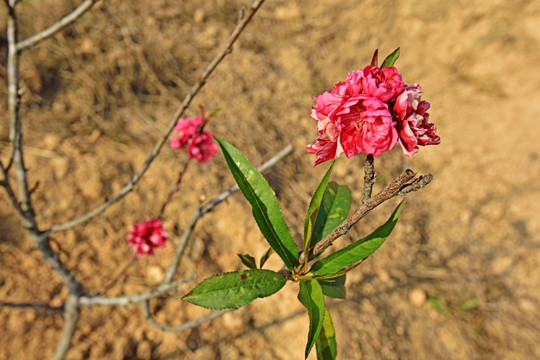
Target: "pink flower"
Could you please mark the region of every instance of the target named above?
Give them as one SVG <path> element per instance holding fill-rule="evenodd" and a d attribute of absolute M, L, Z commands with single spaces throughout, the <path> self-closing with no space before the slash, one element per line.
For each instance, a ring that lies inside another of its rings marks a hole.
<path fill-rule="evenodd" d="M 306 146 L 308 153 L 315 154 L 317 155 L 314 165 L 317 165 L 327 160 L 339 157 L 344 151 L 339 140 L 340 133 L 336 126 L 331 122 L 329 118 L 325 118 L 318 123 L 318 127 L 319 135 L 315 143 L 315 144 Z"/>
<path fill-rule="evenodd" d="M 213 133 L 206 131 L 202 131 L 201 133 L 197 133 L 189 140 L 187 150 L 188 156 L 193 159 L 193 158 L 200 162 L 206 162 L 210 160 L 217 154 L 218 150 L 218 146 L 214 141 L 214 137 Z"/>
<path fill-rule="evenodd" d="M 212 159 L 218 152 L 218 147 L 214 140 L 213 133 L 201 130 L 205 121 L 202 116 L 198 116 L 191 118 L 179 119 L 175 128 L 179 136 L 176 138 L 171 138 L 171 148 L 176 149 L 183 149 L 187 145 L 187 151 L 188 155 L 191 159 L 195 159 L 200 162 L 206 162 Z"/>
<path fill-rule="evenodd" d="M 196 116 L 191 118 L 183 118 L 179 119 L 175 127 L 176 132 L 178 133 L 178 137 L 170 139 L 171 148 L 176 149 L 183 149 L 189 139 L 197 133 L 199 128 L 203 125 L 205 119 L 201 116 Z"/>
<path fill-rule="evenodd" d="M 375 97 L 383 102 L 387 103 L 395 100 L 399 94 L 403 91 L 405 85 L 402 80 L 400 72 L 394 67 L 385 67 L 381 68 L 371 65 L 361 70 L 363 74 L 362 81 L 362 88 L 364 94 Z"/>
<path fill-rule="evenodd" d="M 169 236 L 163 229 L 163 225 L 160 219 L 155 218 L 148 221 L 144 220 L 139 223 L 134 224 L 132 230 L 127 233 L 128 237 L 127 244 L 135 248 L 137 257 L 140 257 L 146 254 L 153 255 L 154 253 L 154 248 L 159 247 L 165 247 Z"/>
<path fill-rule="evenodd" d="M 308 152 L 316 155 L 315 165 L 340 156 L 342 152 L 348 157 L 361 153 L 379 155 L 391 149 L 397 141 L 398 136 L 389 106 L 399 95 L 403 91 L 404 85 L 399 72 L 395 67 L 385 67 L 381 69 L 371 65 L 359 70 L 348 74 L 346 81 L 337 83 L 331 92 L 326 92 L 315 98 L 316 105 L 312 107 L 311 117 L 318 121 L 318 136 L 315 143 L 307 147 Z"/>
<path fill-rule="evenodd" d="M 429 123 L 429 113 L 426 112 L 430 108 L 430 104 L 426 101 L 421 100 L 422 90 L 419 84 L 414 84 L 416 85 L 407 87 L 397 99 L 394 105 L 394 117 L 397 121 L 397 127 L 399 134 L 399 141 L 403 151 L 406 156 L 410 157 L 418 151 L 418 146 L 435 145 L 440 144 L 440 137 L 436 135 L 436 129 L 434 125 Z"/>
<path fill-rule="evenodd" d="M 341 141 L 345 154 L 348 158 L 360 153 L 370 154 L 376 156 L 380 155 L 385 151 L 392 149 L 398 138 L 398 134 L 395 128 L 395 123 L 386 104 L 377 98 L 363 95 L 359 95 L 342 104 L 342 110 L 335 115 L 342 127 Z"/>
<path fill-rule="evenodd" d="M 380 68 L 370 65 L 348 74 L 345 81 L 338 82 L 330 92 L 326 92 L 314 98 L 316 105 L 312 106 L 311 117 L 318 121 L 318 136 L 314 144 L 307 146 L 307 152 L 316 155 L 315 165 L 339 157 L 343 152 L 348 157 L 361 153 L 377 156 L 392 149 L 398 140 L 405 155 L 410 157 L 418 150 L 418 146 L 440 144 L 440 139 L 435 133 L 435 127 L 429 123 L 429 103 L 421 100 L 422 91 L 419 85 L 407 86 L 403 81 L 400 73 L 394 66 Z"/>

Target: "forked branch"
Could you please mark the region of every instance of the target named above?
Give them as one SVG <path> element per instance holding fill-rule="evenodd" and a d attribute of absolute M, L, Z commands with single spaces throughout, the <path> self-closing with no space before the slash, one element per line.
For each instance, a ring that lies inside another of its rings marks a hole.
<path fill-rule="evenodd" d="M 99 0 L 85 0 L 76 8 L 70 13 L 63 17 L 57 22 L 48 28 L 42 31 L 35 35 L 30 37 L 25 40 L 19 42 L 16 47 L 17 51 L 21 51 L 32 47 L 38 43 L 52 36 L 66 27 L 73 23 L 93 7 L 92 6 Z"/>

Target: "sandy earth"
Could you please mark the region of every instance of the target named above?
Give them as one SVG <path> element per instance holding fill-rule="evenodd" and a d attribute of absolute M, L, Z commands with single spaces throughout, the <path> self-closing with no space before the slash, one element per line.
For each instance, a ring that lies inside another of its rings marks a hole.
<path fill-rule="evenodd" d="M 397 64 L 407 83 L 421 83 L 442 140 L 440 146 L 421 149 L 413 160 L 405 159 L 398 149 L 375 160 L 383 184 L 409 166 L 420 173 L 431 172 L 435 178 L 430 187 L 408 196 L 400 223 L 387 243 L 347 279 L 348 299 L 327 301 L 335 323 L 340 359 L 540 359 L 540 255 L 539 106 L 540 78 L 540 3 L 495 1 L 287 1 L 275 0 L 264 5 L 231 54 L 210 79 L 188 113 L 196 114 L 198 105 L 222 110 L 207 127 L 242 150 L 256 164 L 292 143 L 295 152 L 268 174 L 295 239 L 300 240 L 308 199 L 328 165 L 313 168 L 304 147 L 316 137 L 315 122 L 309 118 L 312 96 L 329 89 L 349 72 L 367 65 L 375 48 L 385 55 L 400 45 L 402 54 Z M 131 2 L 112 0 L 95 8 L 76 24 L 22 56 L 21 71 L 26 156 L 32 182 L 40 181 L 34 200 L 42 228 L 74 218 L 117 192 L 142 163 L 186 92 L 234 27 L 239 6 L 247 1 L 173 1 Z M 296 299 L 297 286 L 289 283 L 280 293 L 184 333 L 163 333 L 146 323 L 139 306 L 84 308 L 68 359 L 302 359 L 307 331 L 307 315 Z M 98 291 L 132 256 L 124 244 L 124 234 L 133 222 L 156 214 L 186 156 L 166 148 L 137 189 L 127 198 L 84 226 L 53 235 L 53 245 L 89 292 Z M 247 252 L 260 256 L 267 248 L 244 199 L 236 195 L 206 217 L 197 227 L 178 276 L 196 273 L 199 280 L 214 273 L 242 268 L 236 253 Z M 67 292 L 22 231 L 2 192 L 0 199 L 0 301 L 62 304 Z M 0 307 L 0 359 L 51 358 L 61 332 L 62 315 Z M 166 228 L 175 235 L 183 227 L 201 193 L 209 199 L 234 182 L 221 155 L 208 164 L 191 166 L 184 180 L 182 192 L 166 211 Z M 141 259 L 108 295 L 141 292 L 160 281 L 172 255 L 171 245 L 156 256 Z M 51 24 L 75 5 L 76 1 L 40 0 L 20 3 L 21 38 Z M 178 295 L 151 301 L 157 320 L 175 325 L 209 312 L 179 300 L 196 282 L 181 287 Z M 351 186 L 355 205 L 361 200 L 362 158 L 338 162 L 332 180 Z M 356 228 L 356 237 L 369 232 L 387 217 L 397 200 L 378 209 Z M 2 101 L 0 140 L 1 159 L 8 157 L 6 101 Z M 6 40 L 1 34 L 2 79 L 5 75 Z M 281 266 L 275 255 L 267 265 L 276 271 Z M 5 14 L 2 10 L 0 26 L 5 35 Z M 5 100 L 6 86 L 3 80 L 0 90 Z"/>

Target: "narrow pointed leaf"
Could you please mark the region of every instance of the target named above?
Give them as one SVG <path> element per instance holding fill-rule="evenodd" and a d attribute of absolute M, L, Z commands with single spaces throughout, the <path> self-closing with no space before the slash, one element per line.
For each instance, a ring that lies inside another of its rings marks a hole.
<path fill-rule="evenodd" d="M 313 246 L 331 232 L 346 219 L 351 205 L 351 190 L 346 186 L 331 182 L 327 187 L 322 199 L 319 211 L 313 227 L 313 231 L 311 241 L 311 247 Z"/>
<path fill-rule="evenodd" d="M 257 269 L 253 270 L 244 270 L 216 275 L 206 279 L 199 284 L 188 294 L 182 299 L 189 302 L 206 308 L 215 309 L 237 308 L 246 305 L 257 298 L 267 297 L 279 291 L 285 284 L 287 280 L 281 274 L 268 270 L 264 270 Z"/>
<path fill-rule="evenodd" d="M 370 65 L 374 66 L 378 66 L 378 49 L 376 49 L 373 55 Z"/>
<path fill-rule="evenodd" d="M 337 356 L 337 346 L 334 326 L 328 309 L 325 308 L 325 312 L 324 317 L 323 326 L 316 341 L 317 360 L 335 360 Z"/>
<path fill-rule="evenodd" d="M 308 338 L 305 354 L 305 358 L 307 358 L 320 332 L 323 325 L 324 313 L 325 309 L 323 293 L 319 283 L 315 280 L 300 281 L 300 291 L 298 297 L 299 301 L 305 306 L 308 311 L 309 319 L 310 320 Z"/>
<path fill-rule="evenodd" d="M 293 269 L 298 262 L 298 249 L 284 220 L 273 190 L 261 174 L 246 158 L 240 151 L 230 144 L 220 139 L 216 138 L 222 149 L 227 163 L 242 192 L 251 205 L 254 217 L 261 231 L 275 252 L 281 257 L 285 264 L 289 269 Z"/>
<path fill-rule="evenodd" d="M 248 254 L 237 254 L 241 260 L 243 264 L 247 267 L 251 269 L 256 269 L 257 267 L 254 257 Z"/>
<path fill-rule="evenodd" d="M 324 295 L 329 297 L 342 299 L 346 299 L 346 287 L 345 289 L 346 274 L 333 278 L 317 280 L 321 286 Z"/>
<path fill-rule="evenodd" d="M 321 182 L 315 192 L 310 202 L 307 214 L 306 215 L 304 229 L 304 253 L 308 254 L 307 253 L 310 247 L 311 237 L 313 228 L 313 224 L 316 218 L 322 202 L 323 196 L 326 190 L 329 180 L 331 174 L 334 166 L 334 161 L 327 171 Z"/>
<path fill-rule="evenodd" d="M 394 66 L 394 65 L 400 54 L 400 49 L 399 46 L 396 50 L 386 57 L 381 66 L 381 68 L 384 67 L 389 67 Z"/>
<path fill-rule="evenodd" d="M 310 271 L 311 273 L 319 275 L 329 275 L 337 272 L 345 267 L 353 264 L 367 257 L 377 250 L 391 233 L 397 222 L 402 208 L 402 202 L 396 208 L 391 216 L 386 223 L 377 229 L 372 233 L 366 237 L 352 244 L 345 248 L 340 250 L 317 262 L 313 265 Z"/>
<path fill-rule="evenodd" d="M 260 263 L 259 268 L 261 268 L 262 269 L 264 265 L 270 256 L 272 252 L 272 248 L 269 248 L 262 256 L 260 259 Z"/>

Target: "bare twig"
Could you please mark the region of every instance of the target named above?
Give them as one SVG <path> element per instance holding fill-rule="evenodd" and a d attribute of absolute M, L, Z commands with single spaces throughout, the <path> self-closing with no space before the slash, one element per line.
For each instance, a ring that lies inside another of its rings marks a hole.
<path fill-rule="evenodd" d="M 48 242 L 48 237 L 40 232 L 37 225 L 33 208 L 31 202 L 23 157 L 22 146 L 22 139 L 21 122 L 19 116 L 18 77 L 19 54 L 17 48 L 17 28 L 15 8 L 16 0 L 10 0 L 8 8 L 8 80 L 8 103 L 10 123 L 10 140 L 13 145 L 13 152 L 11 158 L 15 166 L 15 169 L 19 195 L 19 200 L 18 202 L 9 184 L 6 171 L 2 165 L 2 172 L 4 180 L 2 185 L 6 190 L 13 206 L 22 217 L 24 226 L 31 235 L 33 240 L 37 246 L 42 252 L 46 260 L 52 268 L 58 272 L 66 286 L 68 286 L 72 294 L 77 293 L 81 290 L 81 286 L 75 279 L 73 275 L 63 264 L 51 248 Z"/>
<path fill-rule="evenodd" d="M 72 294 L 67 299 L 65 305 L 64 320 L 64 324 L 62 336 L 60 341 L 57 346 L 53 359 L 56 360 L 63 360 L 71 344 L 72 339 L 76 328 L 79 317 L 80 311 L 77 296 Z"/>
<path fill-rule="evenodd" d="M 0 169 L 3 178 L 0 180 L 0 184 L 5 190 L 9 200 L 12 206 L 15 210 L 20 219 L 24 224 L 25 220 L 26 222 L 24 212 L 21 207 L 11 186 L 8 179 L 7 170 L 3 165 L 0 160 Z"/>
<path fill-rule="evenodd" d="M 191 161 L 187 160 L 183 168 L 178 174 L 177 179 L 174 185 L 169 192 L 167 197 L 161 208 L 157 217 L 161 219 L 163 216 L 166 209 L 166 208 L 171 201 L 175 193 L 179 191 L 182 180 L 188 168 L 188 166 Z"/>
<path fill-rule="evenodd" d="M 323 251 L 328 247 L 331 246 L 334 241 L 341 236 L 347 233 L 352 226 L 353 226 L 368 213 L 376 207 L 397 195 L 403 186 L 415 176 L 415 173 L 411 170 L 407 168 L 402 174 L 375 196 L 366 201 L 350 216 L 345 220 L 333 231 L 322 240 L 314 246 L 309 255 L 309 259 Z M 303 262 L 305 254 L 300 255 L 300 263 Z"/>
<path fill-rule="evenodd" d="M 143 311 L 145 318 L 149 324 L 155 327 L 160 330 L 170 332 L 179 332 L 187 330 L 198 326 L 206 322 L 212 321 L 212 320 L 221 316 L 235 309 L 230 309 L 215 311 L 209 314 L 186 322 L 180 325 L 176 326 L 172 326 L 164 325 L 155 320 L 152 315 L 149 308 L 149 301 L 142 302 Z"/>
<path fill-rule="evenodd" d="M 21 123 L 19 115 L 19 104 L 20 104 L 18 83 L 19 71 L 19 53 L 17 49 L 17 22 L 15 8 L 16 0 L 9 0 L 8 5 L 7 33 L 8 51 L 7 63 L 8 73 L 8 110 L 10 127 L 9 138 L 13 147 L 8 168 L 12 162 L 15 166 L 20 208 L 23 214 L 24 220 L 23 224 L 26 229 L 38 229 L 34 220 L 34 214 L 30 200 L 30 195 L 27 181 L 26 170 L 23 157 Z"/>
<path fill-rule="evenodd" d="M 82 290 L 82 286 L 76 279 L 74 275 L 61 261 L 58 256 L 50 246 L 48 237 L 31 233 L 34 242 L 38 248 L 42 253 L 45 259 L 52 269 L 56 271 L 60 276 L 64 284 L 69 288 L 70 294 L 79 294 Z"/>
<path fill-rule="evenodd" d="M 130 260 L 118 274 L 112 279 L 104 285 L 103 285 L 102 289 L 98 292 L 98 296 L 99 295 L 103 294 L 113 286 L 126 272 L 135 262 L 137 260 L 137 256 L 135 254 Z"/>
<path fill-rule="evenodd" d="M 71 228 L 91 219 L 99 214 L 111 205 L 123 198 L 126 194 L 130 192 L 146 172 L 155 158 L 159 153 L 176 124 L 178 119 L 181 117 L 196 95 L 204 85 L 211 74 L 231 50 L 233 45 L 257 11 L 264 2 L 264 0 L 256 0 L 252 5 L 243 20 L 239 22 L 231 34 L 227 42 L 199 77 L 198 81 L 193 85 L 190 91 L 185 97 L 182 103 L 173 116 L 162 136 L 155 145 L 149 156 L 140 169 L 120 191 L 118 194 L 87 213 L 73 220 L 52 227 L 45 232 L 52 233 L 65 230 Z"/>
<path fill-rule="evenodd" d="M 164 284 L 170 282 L 174 276 L 179 266 L 186 247 L 189 240 L 192 232 L 198 220 L 203 216 L 201 210 L 200 204 L 198 204 L 181 236 L 180 241 L 175 250 L 175 254 L 174 255 L 170 265 L 166 272 L 166 274 L 162 283 Z"/>
<path fill-rule="evenodd" d="M 363 199 L 363 204 L 371 198 L 373 185 L 374 185 L 377 179 L 377 175 L 374 171 L 374 158 L 372 154 L 368 154 L 365 161 L 364 170 L 365 174 L 364 178 Z"/>
<path fill-rule="evenodd" d="M 39 311 L 61 312 L 65 311 L 64 310 L 64 306 L 59 306 L 57 307 L 44 304 L 24 303 L 20 303 L 4 302 L 0 301 L 0 307 L 19 308 L 26 308 L 33 309 Z"/>
<path fill-rule="evenodd" d="M 193 275 L 185 277 L 166 284 L 162 284 L 148 291 L 131 295 L 127 295 L 108 297 L 97 295 L 92 296 L 90 295 L 80 296 L 79 301 L 80 305 L 89 306 L 93 305 L 112 306 L 122 306 L 139 303 L 165 294 L 176 289 L 177 286 L 193 279 L 196 276 Z"/>
<path fill-rule="evenodd" d="M 35 35 L 30 37 L 25 40 L 21 41 L 17 44 L 17 51 L 21 51 L 27 49 L 48 38 L 60 31 L 74 22 L 92 8 L 92 6 L 99 0 L 85 0 L 76 8 L 70 13 L 62 18 L 57 22 L 48 28 Z"/>
<path fill-rule="evenodd" d="M 416 179 L 411 183 L 401 188 L 400 192 L 399 190 L 399 195 L 405 195 L 410 192 L 417 191 L 421 189 L 427 185 L 432 181 L 433 177 L 430 173 L 425 175 L 421 176 Z"/>

